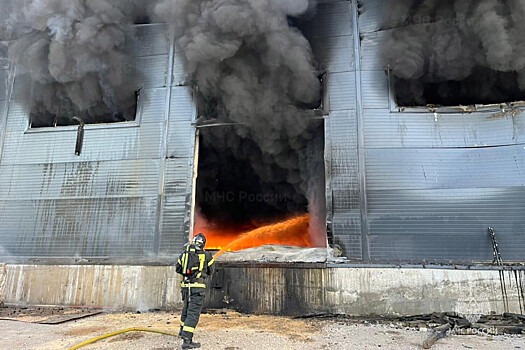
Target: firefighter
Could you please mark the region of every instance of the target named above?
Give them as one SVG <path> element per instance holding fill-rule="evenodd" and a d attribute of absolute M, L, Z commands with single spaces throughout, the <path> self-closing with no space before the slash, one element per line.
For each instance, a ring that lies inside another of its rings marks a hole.
<path fill-rule="evenodd" d="M 213 273 L 214 267 L 214 259 L 210 252 L 205 251 L 206 238 L 203 233 L 198 233 L 193 239 L 189 247 L 190 251 L 198 256 L 198 261 L 195 273 L 192 273 L 191 277 L 183 277 L 181 284 L 181 289 L 183 304 L 183 308 L 181 316 L 181 324 L 179 334 L 183 340 L 182 349 L 188 349 L 199 348 L 200 344 L 192 341 L 195 329 L 198 323 L 202 309 L 205 297 L 206 286 L 206 282 Z M 177 270 L 180 271 L 183 263 L 185 262 L 181 261 L 182 253 L 177 262 Z"/>

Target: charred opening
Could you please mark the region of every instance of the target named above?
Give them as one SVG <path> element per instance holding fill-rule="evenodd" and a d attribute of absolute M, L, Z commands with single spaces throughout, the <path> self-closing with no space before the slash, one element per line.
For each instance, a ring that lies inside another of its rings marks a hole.
<path fill-rule="evenodd" d="M 133 99 L 131 96 L 121 107 L 110 108 L 105 105 L 99 105 L 95 108 L 91 108 L 86 110 L 82 110 L 68 99 L 61 100 L 56 104 L 51 107 L 46 107 L 43 102 L 36 101 L 33 105 L 30 114 L 30 128 L 57 127 L 63 126 L 78 125 L 78 121 L 74 118 L 81 118 L 85 124 L 93 124 L 114 123 L 136 121 L 137 112 L 140 99 L 140 89 L 134 93 Z"/>
<path fill-rule="evenodd" d="M 466 2 L 459 0 L 435 2 L 422 2 L 417 0 L 396 1 L 382 10 L 380 27 L 386 41 L 383 47 L 383 53 L 389 72 L 395 101 L 399 107 L 450 106 L 478 106 L 498 104 L 509 104 L 525 101 L 525 73 L 523 57 L 523 4 L 518 1 L 511 2 L 499 0 L 493 1 Z M 367 3 L 362 3 L 363 11 L 367 12 Z"/>
<path fill-rule="evenodd" d="M 249 135 L 248 127 L 241 125 L 218 125 L 199 128 L 199 159 L 196 189 L 196 211 L 194 232 L 207 232 L 209 249 L 233 251 L 269 245 L 279 245 L 305 248 L 310 247 L 324 247 L 326 239 L 325 218 L 324 189 L 324 121 L 312 118 L 305 134 L 305 140 L 299 148 L 283 150 L 277 158 L 267 153 L 252 139 L 238 136 L 244 132 Z"/>
<path fill-rule="evenodd" d="M 395 100 L 398 106 L 403 107 L 413 107 L 433 105 L 438 106 L 481 105 L 507 103 L 518 101 L 525 101 L 525 90 L 520 89 L 519 80 L 519 76 L 517 72 L 503 72 L 481 67 L 473 69 L 473 73 L 463 80 L 453 80 L 433 81 L 415 80 L 399 78 L 394 76 L 393 82 L 395 94 Z"/>

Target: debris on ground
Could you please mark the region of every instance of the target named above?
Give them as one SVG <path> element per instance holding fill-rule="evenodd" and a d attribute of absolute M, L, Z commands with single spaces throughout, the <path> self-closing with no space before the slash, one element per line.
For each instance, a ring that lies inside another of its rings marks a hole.
<path fill-rule="evenodd" d="M 202 344 L 202 349 L 233 349 L 237 350 L 266 349 L 312 350 L 331 349 L 344 350 L 348 349 L 419 350 L 426 346 L 436 350 L 476 349 L 481 350 L 517 349 L 525 350 L 525 339 L 523 331 L 524 316 L 515 314 L 463 316 L 453 313 L 439 313 L 393 318 L 378 316 L 360 317 L 320 314 L 301 317 L 288 317 L 243 314 L 227 309 L 207 310 L 202 316 L 194 339 Z M 175 336 L 179 326 L 180 310 L 143 312 L 122 312 L 106 310 L 98 314 L 74 319 L 57 324 L 45 324 L 27 321 L 54 317 L 85 314 L 90 310 L 59 308 L 37 308 L 7 308 L 0 310 L 0 316 L 10 316 L 0 322 L 0 343 L 9 341 L 10 350 L 66 350 L 87 342 L 89 350 L 129 350 L 160 349 L 165 350 L 180 349 L 181 340 Z M 119 333 L 130 328 L 142 329 L 147 331 Z M 116 334 L 110 337 L 103 337 L 109 334 Z M 101 339 L 91 343 L 96 338 Z"/>

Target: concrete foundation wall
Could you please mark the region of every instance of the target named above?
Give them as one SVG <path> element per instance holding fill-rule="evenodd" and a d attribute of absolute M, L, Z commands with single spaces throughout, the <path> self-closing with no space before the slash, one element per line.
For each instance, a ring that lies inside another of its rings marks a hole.
<path fill-rule="evenodd" d="M 293 315 L 300 314 L 330 313 L 353 315 L 410 315 L 446 311 L 454 311 L 464 314 L 481 314 L 511 312 L 520 313 L 520 295 L 523 291 L 525 271 L 503 271 L 509 307 L 505 310 L 499 271 L 491 270 L 463 270 L 412 268 L 329 268 L 223 267 L 219 266 L 208 293 L 206 306 L 217 308 L 226 307 L 252 313 Z M 8 265 L 0 268 L 0 298 L 8 305 L 61 305 L 140 310 L 157 309 L 168 309 L 181 306 L 178 278 L 172 266 L 142 266 Z"/>
<path fill-rule="evenodd" d="M 54 305 L 143 310 L 175 307 L 182 303 L 178 285 L 179 280 L 173 267 L 163 266 L 112 266 L 40 265 L 7 265 L 4 271 L 0 270 L 0 299 L 4 298 L 5 304 L 22 306 L 31 305 Z M 3 280 L 5 286 L 1 288 Z"/>

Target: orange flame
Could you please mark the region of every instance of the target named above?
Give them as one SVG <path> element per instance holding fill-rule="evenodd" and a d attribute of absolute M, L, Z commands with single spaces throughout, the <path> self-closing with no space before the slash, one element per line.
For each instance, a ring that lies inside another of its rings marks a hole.
<path fill-rule="evenodd" d="M 310 218 L 309 213 L 280 222 L 260 227 L 247 227 L 235 229 L 219 229 L 208 223 L 200 216 L 196 216 L 195 233 L 202 232 L 207 236 L 207 249 L 216 249 L 221 250 L 214 256 L 217 257 L 228 251 L 237 251 L 250 248 L 258 247 L 269 244 L 303 247 L 305 248 L 318 246 L 312 238 L 309 232 Z"/>

